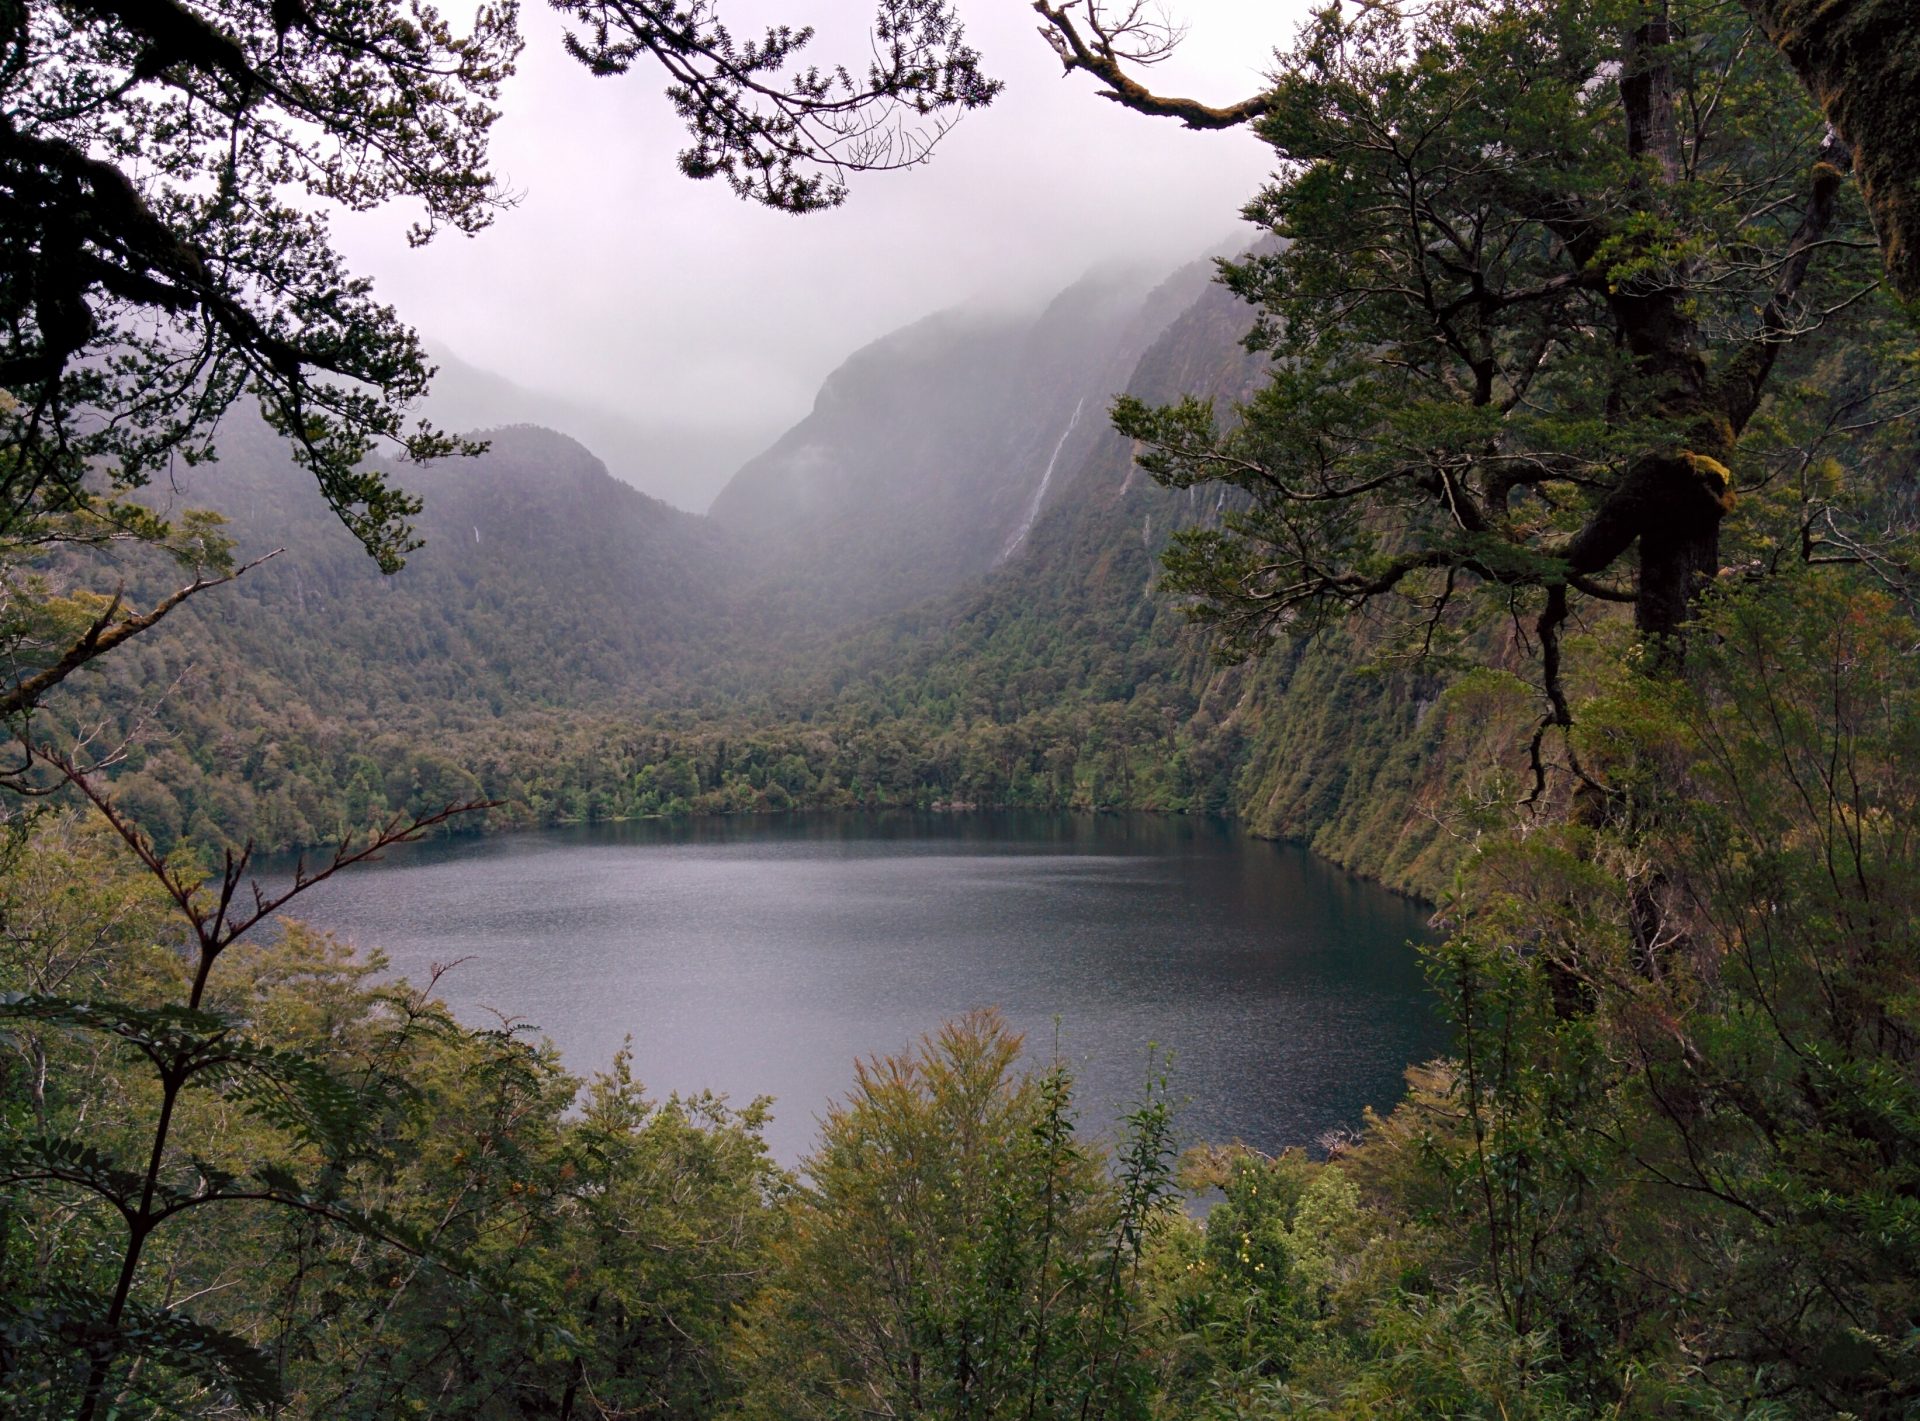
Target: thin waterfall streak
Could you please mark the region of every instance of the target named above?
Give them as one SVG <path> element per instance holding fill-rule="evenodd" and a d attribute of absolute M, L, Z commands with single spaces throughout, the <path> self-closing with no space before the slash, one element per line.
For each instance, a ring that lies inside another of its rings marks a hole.
<path fill-rule="evenodd" d="M 1003 550 L 1000 560 L 1004 562 L 1018 549 L 1030 532 L 1039 515 L 1059 458 L 1081 415 L 1085 401 L 1084 395 L 1077 403 L 1069 422 L 1059 439 L 1043 472 L 1042 478 L 1031 500 L 1020 525 Z"/>

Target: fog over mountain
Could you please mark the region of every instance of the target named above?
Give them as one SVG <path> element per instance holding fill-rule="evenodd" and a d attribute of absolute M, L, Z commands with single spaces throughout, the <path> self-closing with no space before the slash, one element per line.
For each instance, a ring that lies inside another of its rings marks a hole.
<path fill-rule="evenodd" d="M 527 387 L 460 358 L 450 350 L 429 342 L 430 353 L 438 369 L 430 394 L 418 412 L 437 425 L 452 430 L 476 430 L 516 424 L 534 424 L 565 434 L 593 451 L 615 477 L 641 491 L 689 512 L 702 513 L 741 465 L 776 438 L 786 423 L 778 414 L 743 405 L 727 423 L 699 423 L 648 419 L 622 410 L 646 408 L 638 393 L 632 406 L 598 407 L 582 400 Z"/>
<path fill-rule="evenodd" d="M 825 381 L 808 416 L 740 471 L 712 504 L 715 521 L 754 540 L 763 549 L 772 601 L 804 608 L 810 617 L 828 621 L 880 611 L 902 598 L 943 592 L 993 568 L 1021 548 L 1041 515 L 1091 449 L 1112 439 L 1105 412 L 1150 343 L 1206 287 L 1212 267 L 1202 260 L 1172 274 L 1111 267 L 1089 273 L 1036 309 L 1014 313 L 963 307 L 929 316 L 854 353 Z"/>
<path fill-rule="evenodd" d="M 1144 478 L 1106 416 L 1118 392 L 1158 402 L 1192 391 L 1231 407 L 1258 383 L 1263 361 L 1240 344 L 1251 315 L 1199 259 L 1169 273 L 1102 267 L 1025 309 L 976 305 L 932 313 L 853 352 L 820 387 L 810 412 L 748 460 L 702 516 L 671 507 L 630 484 L 695 469 L 661 465 L 668 441 L 640 423 L 449 360 L 433 415 L 488 439 L 487 454 L 394 471 L 424 502 L 420 547 L 396 576 L 381 577 L 263 424 L 232 421 L 219 462 L 190 472 L 171 497 L 221 508 L 242 551 L 287 550 L 215 601 L 189 608 L 118 664 L 131 685 L 219 686 L 218 696 L 184 695 L 181 744 L 123 782 L 167 836 L 253 832 L 272 845 L 314 842 L 374 808 L 488 794 L 506 801 L 494 823 L 536 823 L 685 811 L 944 804 L 1160 808 L 1232 813 L 1401 885 L 1433 888 L 1444 868 L 1431 820 L 1408 807 L 1434 787 L 1421 716 L 1436 688 L 1417 673 L 1362 674 L 1364 658 L 1335 635 L 1249 670 L 1218 668 L 1175 602 L 1152 593 L 1172 530 L 1218 518 L 1221 503 Z M 110 696 L 80 713 L 105 718 Z"/>
<path fill-rule="evenodd" d="M 961 7 L 969 38 L 1006 89 L 993 105 L 956 125 L 924 168 L 856 176 L 845 207 L 799 219 L 741 202 L 720 183 L 688 181 L 673 163 L 686 137 L 655 82 L 642 77 L 595 79 L 561 51 L 558 18 L 543 5 L 523 11 L 528 46 L 502 97 L 493 166 L 517 200 L 474 240 L 446 236 L 417 251 L 405 243 L 410 211 L 338 215 L 333 227 L 350 267 L 374 278 L 378 295 L 450 351 L 531 391 L 562 391 L 672 444 L 682 433 L 740 429 L 772 434 L 807 415 L 817 389 L 849 353 L 933 311 L 984 301 L 1005 308 L 1037 305 L 1101 262 L 1171 268 L 1237 229 L 1238 213 L 1270 169 L 1271 151 L 1249 132 L 1197 133 L 1104 103 L 1081 75 L 1064 78 L 1026 3 L 990 0 Z M 1306 7 L 1303 1 L 1183 0 L 1176 10 L 1189 38 L 1155 76 L 1159 87 L 1222 103 L 1253 93 Z M 803 59 L 865 69 L 874 0 L 728 0 L 722 8 L 736 36 L 772 23 L 809 24 L 819 32 Z M 691 508 L 698 498 L 651 479 L 644 461 L 626 468 L 614 442 L 582 436 L 624 479 Z"/>

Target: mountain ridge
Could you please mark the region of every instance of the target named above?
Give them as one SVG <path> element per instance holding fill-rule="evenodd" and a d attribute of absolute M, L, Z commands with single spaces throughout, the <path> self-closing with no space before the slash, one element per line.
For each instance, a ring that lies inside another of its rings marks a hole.
<path fill-rule="evenodd" d="M 636 420 L 622 412 L 531 388 L 467 361 L 445 347 L 428 342 L 428 353 L 438 369 L 418 413 L 443 428 L 469 433 L 514 424 L 534 424 L 574 438 L 597 455 L 616 479 L 688 513 L 704 513 L 721 487 L 745 461 L 773 440 L 781 428 L 776 422 L 752 419 L 742 410 L 728 426 Z"/>

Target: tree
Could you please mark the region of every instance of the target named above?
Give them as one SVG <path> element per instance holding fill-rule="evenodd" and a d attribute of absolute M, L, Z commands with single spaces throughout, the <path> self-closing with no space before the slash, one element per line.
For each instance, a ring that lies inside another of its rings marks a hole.
<path fill-rule="evenodd" d="M 714 0 L 552 0 L 554 8 L 581 25 L 566 38 L 567 49 L 596 75 L 626 74 L 637 61 L 654 61 L 669 78 L 668 96 L 687 126 L 693 144 L 678 156 L 682 173 L 699 180 L 720 176 L 742 197 L 796 215 L 838 205 L 847 198 L 846 175 L 922 164 L 959 115 L 989 103 L 1002 86 L 984 75 L 948 0 L 877 0 L 873 54 L 864 77 L 857 80 L 843 64 L 826 71 L 797 67 L 796 57 L 813 38 L 812 28 L 771 27 L 759 39 L 737 44 L 719 18 Z"/>
<path fill-rule="evenodd" d="M 1849 320 L 1856 332 L 1874 316 L 1873 276 L 1852 254 L 1872 245 L 1849 175 L 1851 159 L 1729 3 L 1571 5 L 1563 0 L 1451 0 L 1432 6 L 1385 4 L 1315 16 L 1251 113 L 1141 95 L 1121 87 L 1126 25 L 1078 26 L 1065 9 L 1047 12 L 1072 66 L 1093 69 L 1118 101 L 1202 124 L 1252 121 L 1283 167 L 1248 211 L 1276 240 L 1226 273 L 1262 313 L 1252 343 L 1274 356 L 1274 376 L 1226 430 L 1199 401 L 1156 410 L 1122 399 L 1115 422 L 1147 447 L 1145 466 L 1173 487 L 1217 482 L 1245 495 L 1219 527 L 1184 534 L 1169 557 L 1171 587 L 1195 595 L 1233 653 L 1253 652 L 1280 627 L 1311 631 L 1328 617 L 1391 597 L 1405 598 L 1433 628 L 1465 586 L 1491 586 L 1514 614 L 1532 608 L 1555 722 L 1569 715 L 1559 677 L 1559 633 L 1580 598 L 1631 603 L 1644 638 L 1678 657 L 1696 597 L 1721 572 L 1721 528 L 1737 498 L 1771 474 L 1743 442 L 1789 353 L 1803 363 Z M 1858 424 L 1876 419 L 1887 374 L 1877 370 L 1843 380 Z"/>
<path fill-rule="evenodd" d="M 738 1341 L 746 1387 L 740 1414 L 747 1417 L 972 1416 L 1116 1418 L 1143 1415 L 1150 1392 L 1137 1290 L 1142 1251 L 1173 1199 L 1169 1117 L 1163 1090 L 1155 1090 L 1133 1115 L 1115 1180 L 1105 1178 L 1095 1153 L 1073 1137 L 1070 1079 L 1059 1064 L 1040 1077 L 1018 1069 L 1021 1041 L 993 1012 L 974 1012 L 925 1039 L 915 1054 L 862 1063 L 849 1099 L 829 1110 L 777 1246 L 768 1285 L 748 1313 Z"/>
<path fill-rule="evenodd" d="M 216 964 L 246 936 L 307 889 L 448 819 L 486 806 L 460 803 L 411 819 L 396 817 L 357 845 L 344 842 L 318 870 L 296 869 L 291 887 L 270 894 L 248 878 L 251 850 L 228 856 L 218 876 L 163 858 L 82 769 L 55 753 L 51 765 L 91 803 L 139 862 L 186 929 L 190 954 L 173 999 L 157 1004 L 46 992 L 11 995 L 0 1007 L 0 1022 L 92 1034 L 139 1053 L 151 1067 L 153 1112 L 141 1159 L 121 1164 L 86 1139 L 42 1129 L 11 1132 L 0 1143 L 0 1188 L 61 1192 L 118 1222 L 94 1243 L 97 1255 L 111 1261 L 110 1280 L 100 1292 L 78 1283 L 56 1289 L 37 1310 L 8 1310 L 7 1329 L 14 1345 L 65 1345 L 80 1353 L 81 1374 L 71 1399 L 77 1421 L 89 1421 L 110 1404 L 109 1380 L 132 1357 L 163 1371 L 192 1374 L 254 1408 L 276 1399 L 279 1387 L 271 1364 L 246 1341 L 142 1299 L 143 1264 L 164 1235 L 198 1210 L 267 1205 L 409 1243 L 331 1188 L 356 1147 L 365 1103 L 323 1064 L 238 1028 L 209 995 Z M 174 1137 L 191 1096 L 209 1091 L 226 1094 L 289 1137 L 286 1156 L 255 1160 L 244 1173 L 183 1151 Z"/>
<path fill-rule="evenodd" d="M 611 1072 L 584 1084 L 563 1071 L 552 1047 L 507 1024 L 464 1027 L 435 996 L 441 972 L 416 985 L 392 977 L 385 960 L 289 921 L 223 948 L 195 1010 L 182 1005 L 196 964 L 179 953 L 184 855 L 159 878 L 101 814 L 49 814 L 0 843 L 0 1413 L 70 1420 L 85 1404 L 92 1349 L 111 1350 L 102 1409 L 115 1416 L 228 1416 L 244 1410 L 345 1421 L 434 1413 L 486 1418 L 715 1415 L 731 1387 L 724 1346 L 728 1326 L 766 1271 L 774 1202 L 788 1186 L 760 1140 L 764 1101 L 737 1113 L 712 1097 L 651 1101 L 617 1056 Z M 117 1324 L 105 1322 L 136 1220 L 151 1222 Z M 223 878 L 188 899 L 211 915 Z M 161 1140 L 154 1127 L 163 1098 L 172 1103 Z"/>
<path fill-rule="evenodd" d="M 1875 560 L 1853 536 L 1824 537 L 1797 516 L 1770 530 L 1768 504 L 1793 468 L 1874 484 L 1874 440 L 1912 338 L 1878 312 L 1848 140 L 1869 152 L 1866 126 L 1829 131 L 1733 4 L 1444 3 L 1318 15 L 1253 115 L 1108 85 L 1115 100 L 1206 126 L 1252 121 L 1286 165 L 1252 210 L 1280 240 L 1229 273 L 1265 316 L 1255 341 L 1277 356 L 1272 380 L 1223 432 L 1205 406 L 1119 407 L 1120 427 L 1150 444 L 1149 466 L 1175 485 L 1207 479 L 1241 491 L 1237 513 L 1179 547 L 1170 574 L 1246 653 L 1268 636 L 1406 592 L 1433 632 L 1460 584 L 1478 581 L 1538 615 L 1556 719 L 1574 719 L 1557 674 L 1558 633 L 1577 597 L 1634 602 L 1640 639 L 1663 670 L 1690 638 L 1685 677 L 1602 668 L 1569 736 L 1589 798 L 1571 813 L 1481 839 L 1442 911 L 1452 937 L 1432 957 L 1456 1033 L 1454 1059 L 1411 1074 L 1416 1091 L 1349 1164 L 1400 1215 L 1412 1243 L 1350 1354 L 1272 1413 L 1521 1415 L 1497 1396 L 1430 1399 L 1481 1369 L 1463 1338 L 1510 1342 L 1487 1354 L 1549 1414 L 1900 1415 L 1916 1390 L 1903 1313 L 1916 1284 L 1913 992 L 1912 698 L 1912 625 L 1880 577 L 1802 565 Z M 1829 82 L 1910 105 L 1886 89 L 1913 7 L 1800 6 L 1806 33 L 1771 32 L 1783 50 L 1822 39 Z M 1061 42 L 1069 67 L 1116 69 L 1132 41 L 1069 6 Z M 1893 218 L 1899 167 L 1884 148 L 1868 192 L 1895 275 L 1906 250 Z M 1408 1337 L 1400 1305 L 1424 1292 L 1418 1311 L 1452 1326 Z M 1730 577 L 1717 543 L 1729 525 L 1748 543 Z M 1874 49 L 1844 18 L 1880 14 Z"/>
<path fill-rule="evenodd" d="M 1916 164 L 1916 142 L 1920 142 L 1920 88 L 1912 80 L 1920 65 L 1920 13 L 1902 0 L 1743 0 L 1855 155 L 1857 177 L 1879 234 L 1888 274 L 1896 290 L 1910 300 L 1920 300 L 1920 164 Z"/>
<path fill-rule="evenodd" d="M 1920 298 L 1920 182 L 1915 182 L 1915 141 L 1920 138 L 1920 93 L 1910 81 L 1920 62 L 1920 15 L 1903 0 L 1740 0 L 1801 79 L 1855 159 L 1859 181 L 1879 231 L 1887 272 L 1896 290 L 1909 299 Z M 1179 39 L 1179 30 L 1137 0 L 1122 12 L 1090 0 L 1080 16 L 1081 0 L 1054 5 L 1036 0 L 1033 6 L 1046 22 L 1041 31 L 1068 68 L 1092 73 L 1104 86 L 1101 96 L 1143 113 L 1176 118 L 1194 129 L 1218 129 L 1254 121 L 1267 107 L 1261 94 L 1222 106 L 1153 93 L 1127 72 L 1127 64 L 1150 64 L 1165 56 Z"/>
<path fill-rule="evenodd" d="M 1895 1417 L 1909 1409 L 1920 1375 L 1902 1339 L 1920 1268 L 1920 1219 L 1910 1182 L 1920 1168 L 1920 1051 L 1912 1017 L 1919 854 L 1911 831 L 1917 723 L 1912 619 L 1865 579 L 1795 570 L 1711 599 L 1687 678 L 1616 675 L 1574 731 L 1589 769 L 1632 800 L 1632 819 L 1598 825 L 1574 819 L 1488 839 L 1446 909 L 1454 935 L 1433 957 L 1456 1033 L 1455 1059 L 1389 1133 L 1425 1157 L 1457 1204 L 1447 1224 L 1516 1331 L 1551 1332 L 1558 1357 L 1594 1402 L 1633 1389 L 1632 1358 L 1683 1358 L 1716 1397 L 1774 1397 L 1785 1415 Z M 1650 942 L 1644 928 L 1648 897 L 1659 899 L 1662 933 Z"/>
<path fill-rule="evenodd" d="M 494 100 L 520 46 L 512 7 L 482 9 L 470 35 L 456 35 L 434 9 L 348 3 L 197 6 L 166 0 L 77 4 L 14 3 L 4 10 L 0 178 L 9 210 L 0 280 L 0 382 L 13 399 L 0 444 L 5 529 L 80 504 L 90 465 L 106 460 L 119 487 L 136 487 L 175 456 L 198 461 L 225 409 L 250 394 L 313 472 L 330 504 L 384 567 L 396 567 L 410 544 L 405 522 L 415 505 L 361 461 L 387 440 L 418 459 L 467 447 L 401 421 L 404 405 L 424 392 L 429 372 L 414 336 L 332 252 L 320 203 L 361 210 L 402 198 L 424 207 L 412 240 L 484 228 L 502 202 L 484 162 Z"/>

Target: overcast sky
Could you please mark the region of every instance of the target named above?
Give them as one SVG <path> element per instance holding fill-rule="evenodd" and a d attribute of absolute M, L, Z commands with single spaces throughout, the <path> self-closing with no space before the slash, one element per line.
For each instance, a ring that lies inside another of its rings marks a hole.
<path fill-rule="evenodd" d="M 524 11 L 528 45 L 495 132 L 495 168 L 521 201 L 476 239 L 443 236 L 419 252 L 405 248 L 402 212 L 343 219 L 335 230 L 348 260 L 428 338 L 521 384 L 608 406 L 644 423 L 720 423 L 745 406 L 753 426 L 784 425 L 805 413 L 822 378 L 861 344 L 934 310 L 972 299 L 1044 294 L 1108 259 L 1139 259 L 1171 267 L 1243 229 L 1237 211 L 1267 172 L 1269 152 L 1247 132 L 1195 133 L 1100 101 L 1086 75 L 1063 76 L 1025 0 L 963 0 L 970 40 L 1008 88 L 994 106 L 965 118 L 922 169 L 856 177 L 849 202 L 836 211 L 795 218 L 742 203 L 721 182 L 692 183 L 673 166 L 682 136 L 654 70 L 595 80 L 559 49 L 557 16 L 537 2 Z M 1175 59 L 1150 72 L 1154 87 L 1221 104 L 1255 92 L 1275 46 L 1291 37 L 1301 0 L 1179 0 L 1190 38 Z M 866 52 L 872 0 L 724 0 L 720 8 L 738 37 L 774 18 L 817 25 L 813 61 L 856 63 Z"/>

